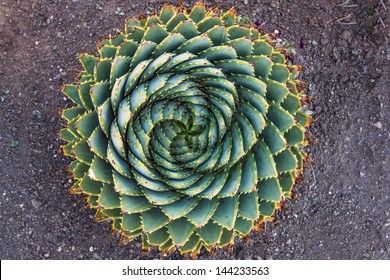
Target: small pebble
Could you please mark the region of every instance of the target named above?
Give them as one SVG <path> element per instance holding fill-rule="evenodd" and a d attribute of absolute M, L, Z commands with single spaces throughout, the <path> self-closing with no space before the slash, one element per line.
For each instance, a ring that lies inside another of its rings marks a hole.
<path fill-rule="evenodd" d="M 379 121 L 373 124 L 373 125 L 378 128 L 381 129 L 383 128 L 382 123 Z"/>

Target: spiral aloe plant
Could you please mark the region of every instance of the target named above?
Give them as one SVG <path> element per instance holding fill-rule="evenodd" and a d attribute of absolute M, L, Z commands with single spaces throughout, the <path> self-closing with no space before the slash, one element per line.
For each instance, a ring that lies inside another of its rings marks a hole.
<path fill-rule="evenodd" d="M 80 59 L 84 69 L 77 83 L 65 85 L 63 91 L 76 105 L 62 111 L 67 126 L 61 130 L 61 138 L 69 143 L 63 146 L 64 153 L 74 159 L 70 166 L 75 181 L 72 192 L 85 194 L 90 206 L 97 209 L 96 216 L 101 220 L 111 220 L 113 228 L 127 241 L 141 235 L 143 249 L 148 250 L 150 246 L 157 246 L 163 252 L 179 249 L 181 253 L 189 253 L 195 257 L 204 246 L 208 250 L 233 244 L 234 236 L 244 237 L 267 220 L 271 220 L 275 210 L 285 198 L 290 196 L 295 181 L 302 169 L 305 154 L 302 148 L 307 142 L 305 128 L 311 120 L 302 110 L 304 83 L 296 79 L 300 67 L 287 64 L 283 49 L 273 47 L 272 35 L 260 33 L 254 25 L 244 24 L 232 9 L 224 13 L 214 9 L 208 11 L 200 1 L 191 10 L 165 5 L 159 15 L 126 19 L 125 31 L 100 42 L 98 56 L 83 54 Z"/>

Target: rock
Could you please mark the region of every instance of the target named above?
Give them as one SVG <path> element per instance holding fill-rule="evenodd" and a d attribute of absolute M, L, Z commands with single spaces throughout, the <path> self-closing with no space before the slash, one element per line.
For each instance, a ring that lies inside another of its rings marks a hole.
<path fill-rule="evenodd" d="M 352 42 L 352 33 L 348 30 L 346 30 L 342 32 L 340 36 L 340 40 L 341 39 L 349 44 Z"/>
<path fill-rule="evenodd" d="M 41 203 L 34 199 L 32 199 L 31 203 L 34 208 L 36 209 L 40 207 Z"/>
<path fill-rule="evenodd" d="M 33 117 L 34 115 L 35 119 L 40 120 L 42 119 L 42 115 L 40 111 L 38 110 L 34 110 L 33 113 Z"/>
<path fill-rule="evenodd" d="M 375 123 L 372 125 L 378 128 L 381 129 L 383 128 L 383 127 L 381 122 L 379 121 Z"/>

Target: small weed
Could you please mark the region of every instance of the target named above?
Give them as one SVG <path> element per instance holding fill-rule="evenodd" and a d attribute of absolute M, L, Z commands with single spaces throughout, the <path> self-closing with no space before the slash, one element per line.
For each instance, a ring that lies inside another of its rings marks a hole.
<path fill-rule="evenodd" d="M 10 145 L 12 148 L 16 148 L 19 144 L 20 142 L 17 140 L 12 140 L 10 144 Z"/>

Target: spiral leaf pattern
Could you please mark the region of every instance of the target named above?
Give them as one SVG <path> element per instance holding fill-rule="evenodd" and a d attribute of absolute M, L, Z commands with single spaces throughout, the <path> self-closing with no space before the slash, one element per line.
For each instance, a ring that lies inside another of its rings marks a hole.
<path fill-rule="evenodd" d="M 127 19 L 124 32 L 102 41 L 99 46 L 99 56 L 83 54 L 80 59 L 84 69 L 77 83 L 64 86 L 63 91 L 76 105 L 62 111 L 67 124 L 60 135 L 67 143 L 63 148 L 64 153 L 74 159 L 70 166 L 75 182 L 72 192 L 85 194 L 98 219 L 112 221 L 113 228 L 121 233 L 124 239 L 131 240 L 141 235 L 143 249 L 148 250 L 150 246 L 157 246 L 164 252 L 176 249 L 195 256 L 204 247 L 208 250 L 233 244 L 234 235 L 245 236 L 266 220 L 270 220 L 283 199 L 290 196 L 293 185 L 302 168 L 305 155 L 301 148 L 306 144 L 305 129 L 311 119 L 302 112 L 303 83 L 296 79 L 299 67 L 288 65 L 282 49 L 274 48 L 271 35 L 263 35 L 253 26 L 241 24 L 233 9 L 221 14 L 215 10 L 207 11 L 201 1 L 190 10 L 165 5 L 159 15 Z"/>

